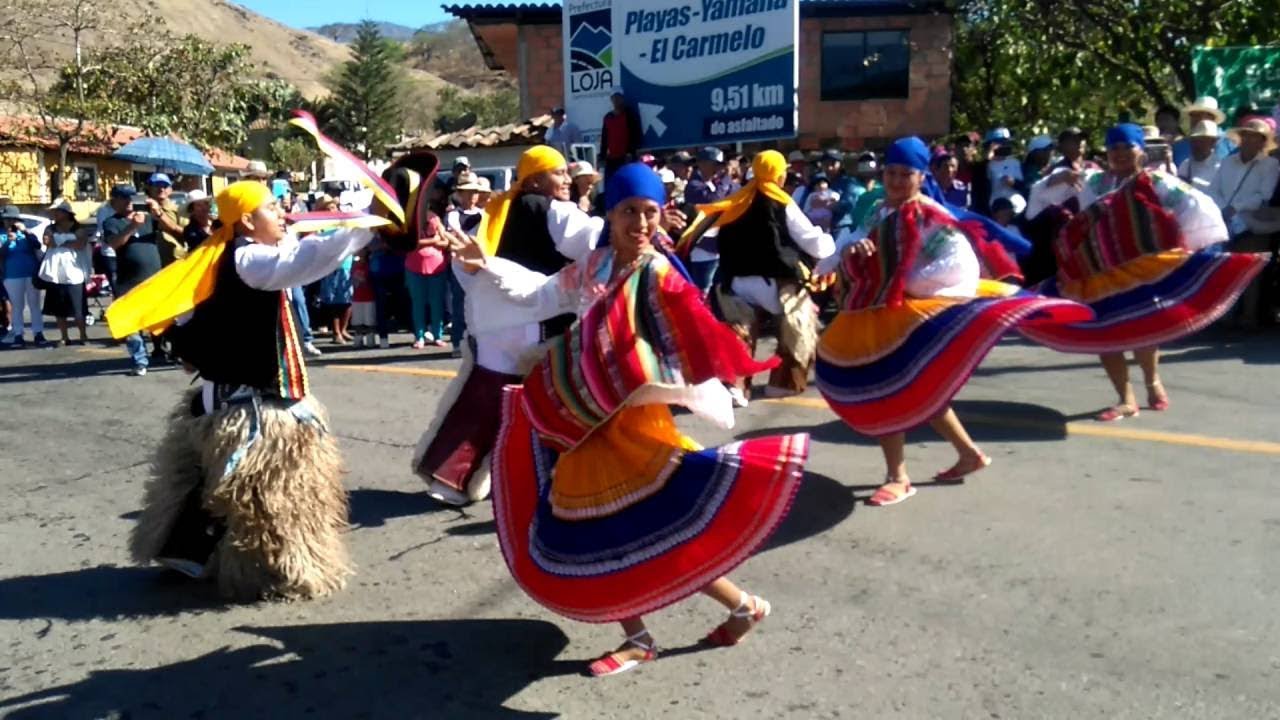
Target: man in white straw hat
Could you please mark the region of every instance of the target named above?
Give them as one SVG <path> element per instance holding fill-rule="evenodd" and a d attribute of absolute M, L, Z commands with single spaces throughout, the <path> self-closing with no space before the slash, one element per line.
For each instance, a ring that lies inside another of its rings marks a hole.
<path fill-rule="evenodd" d="M 1225 122 L 1226 116 L 1219 107 L 1217 100 L 1210 96 L 1200 96 L 1193 103 L 1183 108 L 1190 126 L 1194 127 L 1203 120 L 1211 121 L 1220 125 Z M 1180 166 L 1182 162 L 1191 156 L 1191 147 L 1190 138 L 1188 137 L 1176 142 L 1173 146 L 1173 160 L 1175 164 Z M 1225 137 L 1220 137 L 1214 152 L 1219 159 L 1227 157 L 1235 148 L 1233 143 Z"/>
<path fill-rule="evenodd" d="M 1212 120 L 1200 120 L 1192 128 L 1188 137 L 1192 154 L 1178 165 L 1178 176 L 1203 192 L 1208 192 L 1209 187 L 1217 173 L 1222 160 L 1214 151 L 1222 135 L 1218 123 Z"/>
<path fill-rule="evenodd" d="M 1223 160 L 1218 173 L 1210 187 L 1209 194 L 1221 210 L 1231 234 L 1229 249 L 1235 252 L 1267 252 L 1271 245 L 1267 225 L 1267 209 L 1280 177 L 1280 162 L 1267 154 L 1275 145 L 1275 131 L 1270 118 L 1251 116 L 1243 119 L 1229 134 L 1239 144 L 1239 151 Z M 1255 279 L 1242 295 L 1229 322 L 1247 328 L 1257 327 L 1261 282 Z"/>
<path fill-rule="evenodd" d="M 1266 154 L 1275 146 L 1274 130 L 1266 119 L 1259 117 L 1249 117 L 1229 133 L 1239 143 L 1239 151 L 1223 160 L 1216 176 L 1210 187 L 1210 195 L 1221 209 L 1233 236 L 1243 234 L 1247 229 L 1248 215 L 1269 203 L 1280 175 L 1280 162 Z"/>

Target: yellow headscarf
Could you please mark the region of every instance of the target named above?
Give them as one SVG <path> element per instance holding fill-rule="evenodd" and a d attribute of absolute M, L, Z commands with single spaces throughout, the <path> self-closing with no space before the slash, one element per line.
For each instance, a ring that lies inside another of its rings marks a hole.
<path fill-rule="evenodd" d="M 265 204 L 274 200 L 271 190 L 263 184 L 255 181 L 240 181 L 231 184 L 216 196 L 216 203 L 222 226 L 185 258 L 171 264 L 111 304 L 105 313 L 113 337 L 119 339 L 143 330 L 161 334 L 178 317 L 190 311 L 213 294 L 218 269 L 218 264 L 228 243 L 234 239 L 236 222 L 244 215 L 252 213 Z"/>
<path fill-rule="evenodd" d="M 567 165 L 565 158 L 560 152 L 549 146 L 541 145 L 529 149 L 522 154 L 517 166 L 517 185 L 503 194 L 492 197 L 486 205 L 477 236 L 478 243 L 487 255 L 491 256 L 496 253 L 512 202 L 522 194 L 519 188 L 519 183 L 536 174 L 553 171 Z"/>
<path fill-rule="evenodd" d="M 788 164 L 786 159 L 779 151 L 767 150 L 756 155 L 752 163 L 752 180 L 736 193 L 721 201 L 696 206 L 698 211 L 707 215 L 719 214 L 714 226 L 719 227 L 733 222 L 743 215 L 760 192 L 785 205 L 792 203 L 792 198 L 781 186 L 785 179 Z"/>

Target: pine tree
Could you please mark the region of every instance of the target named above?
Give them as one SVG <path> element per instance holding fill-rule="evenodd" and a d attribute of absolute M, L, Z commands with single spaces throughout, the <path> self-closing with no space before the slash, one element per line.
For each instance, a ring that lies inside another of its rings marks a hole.
<path fill-rule="evenodd" d="M 367 20 L 361 23 L 352 46 L 353 58 L 344 63 L 336 77 L 331 83 L 332 131 L 336 139 L 367 160 L 384 155 L 387 146 L 397 141 L 400 135 L 402 114 L 399 98 L 404 86 L 404 78 L 399 62 L 402 53 L 394 43 L 382 37 L 373 22 Z"/>

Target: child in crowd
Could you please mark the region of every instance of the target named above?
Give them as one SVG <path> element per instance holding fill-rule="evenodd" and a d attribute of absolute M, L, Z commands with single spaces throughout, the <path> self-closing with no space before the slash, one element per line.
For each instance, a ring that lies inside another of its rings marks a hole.
<path fill-rule="evenodd" d="M 828 179 L 824 177 L 819 177 L 814 180 L 812 189 L 805 201 L 805 214 L 814 225 L 819 227 L 826 232 L 830 232 L 833 216 L 833 209 L 840 200 L 840 193 L 831 190 Z"/>
<path fill-rule="evenodd" d="M 1016 195 L 1012 198 L 1000 198 L 993 200 L 991 207 L 993 220 L 1008 232 L 1021 238 L 1023 235 L 1016 221 L 1019 210 L 1017 206 L 1021 203 L 1025 208 L 1025 203 L 1015 202 L 1023 199 Z"/>
<path fill-rule="evenodd" d="M 325 316 L 330 324 L 335 345 L 348 345 L 354 340 L 349 330 L 351 318 L 352 286 L 351 274 L 354 261 L 353 257 L 347 257 L 334 272 L 324 278 L 320 283 L 319 298 Z"/>
<path fill-rule="evenodd" d="M 376 347 L 378 341 L 375 333 L 376 317 L 374 289 L 369 274 L 369 260 L 367 251 L 359 254 L 353 258 L 350 274 L 351 296 L 349 334 L 353 336 L 356 347 Z"/>

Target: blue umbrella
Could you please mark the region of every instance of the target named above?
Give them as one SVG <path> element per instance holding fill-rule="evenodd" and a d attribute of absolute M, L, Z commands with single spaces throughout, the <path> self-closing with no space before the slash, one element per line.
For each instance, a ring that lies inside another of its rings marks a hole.
<path fill-rule="evenodd" d="M 198 149 L 189 144 L 166 137 L 145 137 L 126 144 L 114 153 L 112 157 L 140 164 L 153 165 L 163 171 L 169 171 L 189 175 L 211 175 L 215 170 Z"/>

